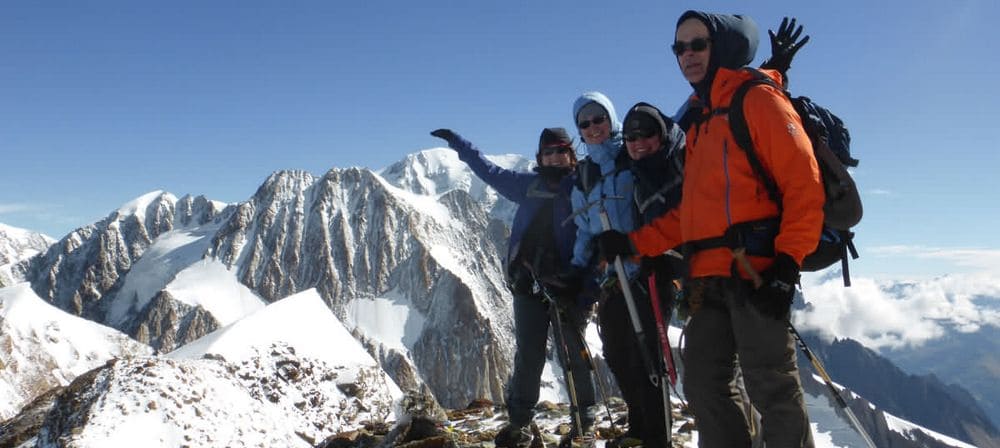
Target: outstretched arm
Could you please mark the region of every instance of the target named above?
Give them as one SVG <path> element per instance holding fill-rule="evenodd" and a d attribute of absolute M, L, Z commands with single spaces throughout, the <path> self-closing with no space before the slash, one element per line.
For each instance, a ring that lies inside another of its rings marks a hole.
<path fill-rule="evenodd" d="M 499 167 L 491 162 L 470 142 L 449 129 L 439 129 L 431 132 L 431 135 L 445 140 L 450 148 L 456 151 L 460 160 L 466 163 L 477 177 L 481 179 L 506 198 L 514 202 L 521 202 L 524 198 L 532 180 L 537 176 L 535 174 L 515 171 Z"/>

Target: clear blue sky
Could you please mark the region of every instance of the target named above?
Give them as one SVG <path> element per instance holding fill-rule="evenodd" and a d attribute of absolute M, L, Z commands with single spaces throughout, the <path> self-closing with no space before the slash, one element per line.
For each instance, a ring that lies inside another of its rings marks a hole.
<path fill-rule="evenodd" d="M 101 217 L 144 192 L 161 189 L 180 196 L 189 193 L 229 202 L 245 201 L 273 170 L 301 168 L 320 175 L 331 167 L 365 166 L 379 169 L 411 152 L 439 145 L 427 132 L 449 126 L 479 144 L 486 152 L 531 155 L 542 126 L 571 126 L 571 102 L 584 90 L 607 92 L 620 111 L 643 99 L 672 112 L 690 91 L 668 50 L 677 16 L 688 8 L 751 14 L 761 27 L 760 63 L 770 52 L 766 32 L 787 15 L 796 16 L 813 38 L 797 57 L 791 73 L 793 92 L 806 94 L 840 114 L 852 131 L 855 155 L 863 161 L 855 174 L 865 193 L 866 216 L 858 232 L 862 249 L 879 247 L 857 265 L 864 273 L 933 274 L 959 270 L 958 264 L 1000 259 L 998 152 L 1000 45 L 1000 4 L 994 0 L 847 2 L 655 1 L 604 2 L 576 1 L 264 2 L 252 1 L 174 2 L 55 2 L 11 1 L 0 4 L 0 222 L 39 231 L 58 238 Z M 900 246 L 891 257 L 883 246 Z"/>

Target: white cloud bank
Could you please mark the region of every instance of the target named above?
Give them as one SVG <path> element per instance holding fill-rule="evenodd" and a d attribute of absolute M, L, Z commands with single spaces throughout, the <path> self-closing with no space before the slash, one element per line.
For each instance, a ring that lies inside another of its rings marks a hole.
<path fill-rule="evenodd" d="M 909 282 L 879 281 L 868 278 L 852 278 L 853 287 L 845 288 L 840 277 L 807 275 L 803 279 L 803 288 L 807 309 L 794 312 L 794 322 L 798 328 L 817 330 L 825 337 L 851 338 L 874 350 L 921 345 L 925 342 L 944 335 L 947 331 L 974 332 L 987 325 L 1000 327 L 1000 273 L 985 272 L 974 274 L 960 274 Z"/>

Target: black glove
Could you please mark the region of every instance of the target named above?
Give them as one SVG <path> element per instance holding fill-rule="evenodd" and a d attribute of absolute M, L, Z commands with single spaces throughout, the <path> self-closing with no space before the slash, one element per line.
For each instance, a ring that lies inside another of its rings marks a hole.
<path fill-rule="evenodd" d="M 673 281 L 678 278 L 682 277 L 683 263 L 680 259 L 665 254 L 654 257 L 642 257 L 640 261 L 640 274 L 644 279 L 654 274 L 658 291 L 663 295 L 668 294 L 673 287 Z"/>
<path fill-rule="evenodd" d="M 430 135 L 443 139 L 451 146 L 455 142 L 460 138 L 458 135 L 451 130 L 442 128 L 443 129 L 438 129 L 431 132 Z"/>
<path fill-rule="evenodd" d="M 613 261 L 617 256 L 626 257 L 635 254 L 636 252 L 627 234 L 613 230 L 609 230 L 596 235 L 594 238 L 597 244 L 599 257 L 604 260 L 609 261 Z"/>
<path fill-rule="evenodd" d="M 795 286 L 799 281 L 800 267 L 791 256 L 783 253 L 778 253 L 772 265 L 761 274 L 763 285 L 752 293 L 751 302 L 762 315 L 771 317 L 780 320 L 788 319 L 795 292 Z"/>
<path fill-rule="evenodd" d="M 640 276 L 647 282 L 650 275 L 654 275 L 656 290 L 661 304 L 662 312 L 668 320 L 673 306 L 676 293 L 676 288 L 673 281 L 680 276 L 676 265 L 681 263 L 679 259 L 668 255 L 660 255 L 655 257 L 642 257 L 640 263 Z"/>
<path fill-rule="evenodd" d="M 559 304 L 564 307 L 575 306 L 577 303 L 577 299 L 583 287 L 585 274 L 584 270 L 579 268 L 572 268 L 554 275 L 540 278 L 539 282 L 549 296 Z"/>
<path fill-rule="evenodd" d="M 761 65 L 761 68 L 778 70 L 784 75 L 789 70 L 792 60 L 797 52 L 810 40 L 808 35 L 796 42 L 804 29 L 800 24 L 796 29 L 796 19 L 784 17 L 776 35 L 770 28 L 768 32 L 771 41 L 772 53 L 771 57 Z"/>
<path fill-rule="evenodd" d="M 642 257 L 640 263 L 640 272 L 642 276 L 647 277 L 655 274 L 658 279 L 662 278 L 671 280 L 680 276 L 676 271 L 675 263 L 670 255 L 660 255 L 655 257 Z"/>

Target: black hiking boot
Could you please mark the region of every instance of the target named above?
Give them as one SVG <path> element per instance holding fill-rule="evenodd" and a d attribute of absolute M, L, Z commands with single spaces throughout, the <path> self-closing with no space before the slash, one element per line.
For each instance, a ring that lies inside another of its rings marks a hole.
<path fill-rule="evenodd" d="M 531 430 L 528 425 L 522 425 L 508 424 L 502 428 L 497 434 L 494 440 L 496 448 L 531 448 L 533 436 Z"/>

